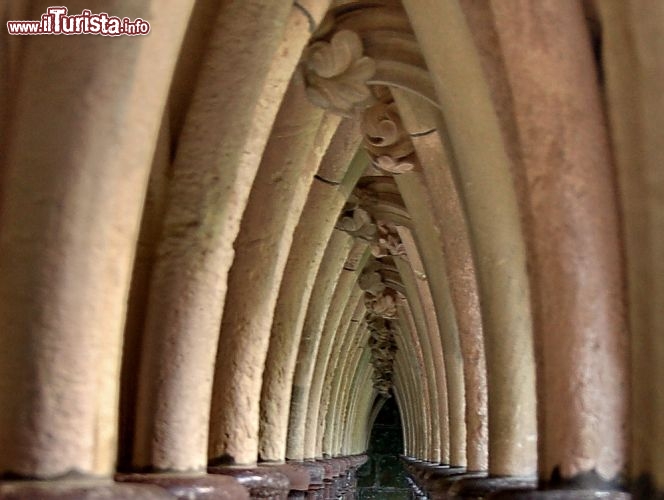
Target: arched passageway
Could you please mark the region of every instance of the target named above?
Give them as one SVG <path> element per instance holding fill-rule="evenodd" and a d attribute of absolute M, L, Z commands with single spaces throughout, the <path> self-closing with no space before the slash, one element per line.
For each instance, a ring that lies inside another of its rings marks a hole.
<path fill-rule="evenodd" d="M 368 460 L 357 472 L 357 498 L 361 500 L 382 499 L 413 499 L 415 494 L 409 483 L 409 478 L 400 463 L 399 456 L 403 452 L 404 442 L 404 431 L 398 406 L 393 398 L 381 399 L 376 402 L 375 414 L 367 451 Z"/>
<path fill-rule="evenodd" d="M 3 31 L 0 37 L 0 498 L 353 498 L 382 404 L 401 419 L 400 461 L 412 494 L 434 498 L 660 498 L 664 493 L 664 318 L 664 122 L 664 6 L 654 0 L 112 0 L 100 7 L 81 0 L 63 0 L 67 13 L 42 0 L 5 0 L 0 7 Z M 133 22 L 150 30 L 134 36 L 109 36 Z M 49 34 L 48 30 L 89 30 L 97 34 Z"/>

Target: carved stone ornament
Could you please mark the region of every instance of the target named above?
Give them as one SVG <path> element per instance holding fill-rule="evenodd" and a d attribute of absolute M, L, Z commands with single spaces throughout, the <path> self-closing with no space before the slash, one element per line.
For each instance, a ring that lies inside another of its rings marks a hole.
<path fill-rule="evenodd" d="M 387 221 L 379 221 L 376 223 L 377 233 L 377 239 L 372 243 L 371 248 L 372 255 L 377 258 L 387 257 L 385 256 L 406 257 L 406 252 L 405 248 L 402 243 L 395 224 Z"/>
<path fill-rule="evenodd" d="M 372 163 L 376 168 L 391 174 L 400 174 L 413 170 L 416 165 L 416 157 L 413 144 L 403 125 L 395 103 L 391 102 L 378 102 L 365 110 L 362 119 L 362 128 L 364 135 L 364 145 L 372 159 Z"/>
<path fill-rule="evenodd" d="M 367 102 L 373 97 L 366 82 L 375 74 L 376 64 L 374 60 L 369 57 L 363 55 L 364 50 L 361 39 L 357 33 L 349 30 L 340 30 L 333 35 L 329 41 L 317 41 L 310 45 L 305 52 L 303 65 L 308 97 L 317 106 L 336 112 L 345 116 L 351 116 L 354 107 Z"/>
<path fill-rule="evenodd" d="M 368 314 L 367 319 L 370 333 L 368 344 L 371 351 L 371 363 L 373 367 L 373 386 L 381 395 L 388 396 L 393 383 L 393 370 L 394 360 L 397 350 L 394 327 L 389 320 Z"/>
<path fill-rule="evenodd" d="M 390 290 L 386 289 L 382 294 L 374 297 L 365 297 L 365 305 L 368 311 L 377 316 L 390 319 L 397 319 L 397 302 L 395 299 L 395 295 Z"/>
<path fill-rule="evenodd" d="M 360 288 L 365 291 L 366 320 L 370 334 L 368 341 L 368 345 L 371 351 L 371 363 L 373 367 L 373 386 L 382 395 L 389 396 L 392 385 L 392 378 L 394 359 L 397 347 L 393 320 L 397 318 L 398 313 L 397 306 L 405 298 L 398 292 L 386 286 L 381 271 L 384 264 L 377 260 L 371 260 L 366 266 L 358 281 Z"/>
<path fill-rule="evenodd" d="M 335 227 L 340 230 L 346 232 L 352 236 L 372 242 L 376 239 L 377 233 L 377 228 L 368 212 L 363 209 L 357 207 L 344 211 L 339 218 Z"/>
<path fill-rule="evenodd" d="M 359 277 L 358 282 L 359 287 L 369 295 L 373 297 L 377 297 L 381 295 L 385 290 L 385 285 L 382 280 L 382 277 L 379 272 L 373 271 L 375 272 L 365 272 Z"/>

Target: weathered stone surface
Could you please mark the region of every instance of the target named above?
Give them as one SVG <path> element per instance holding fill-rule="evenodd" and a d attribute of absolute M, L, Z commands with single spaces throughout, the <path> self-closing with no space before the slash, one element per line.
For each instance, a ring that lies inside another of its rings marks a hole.
<path fill-rule="evenodd" d="M 163 489 L 178 499 L 195 500 L 237 500 L 249 498 L 247 490 L 234 479 L 228 476 L 207 474 L 167 473 L 153 473 L 149 474 L 131 473 L 129 474 L 117 474 L 115 478 L 117 482 L 128 483 L 138 483 L 154 485 Z"/>
<path fill-rule="evenodd" d="M 279 464 L 274 464 L 264 463 L 260 465 L 266 469 L 282 473 L 288 478 L 290 485 L 290 490 L 305 491 L 309 489 L 310 483 L 310 468 L 295 463 Z"/>
<path fill-rule="evenodd" d="M 108 481 L 80 480 L 59 480 L 55 481 L 10 481 L 0 483 L 0 498 L 4 500 L 32 500 L 36 499 L 51 500 L 124 500 L 129 498 L 140 500 L 162 500 L 178 498 L 158 486 L 146 485 L 119 484 Z"/>
<path fill-rule="evenodd" d="M 617 500 L 628 500 L 633 497 L 630 493 L 615 491 L 577 490 L 507 490 L 493 493 L 487 496 L 486 499 L 517 500 L 592 500 L 596 499 Z M 646 497 L 653 500 L 657 497 Z"/>
<path fill-rule="evenodd" d="M 290 485 L 288 477 L 281 472 L 270 470 L 270 467 L 258 467 L 252 468 L 232 466 L 213 466 L 208 469 L 209 473 L 231 476 L 248 491 L 252 499 L 257 498 L 284 499 L 286 498 L 290 489 Z"/>
<path fill-rule="evenodd" d="M 455 482 L 448 490 L 448 494 L 450 498 L 468 499 L 476 499 L 483 498 L 494 492 L 510 490 L 520 490 L 537 487 L 537 478 L 501 477 L 466 477 Z"/>

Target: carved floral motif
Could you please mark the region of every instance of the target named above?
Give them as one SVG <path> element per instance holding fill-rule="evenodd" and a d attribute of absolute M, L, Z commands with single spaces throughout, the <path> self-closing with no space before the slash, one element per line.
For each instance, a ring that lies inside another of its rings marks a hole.
<path fill-rule="evenodd" d="M 395 319 L 397 318 L 397 304 L 395 297 L 392 293 L 384 293 L 378 296 L 366 299 L 365 304 L 368 310 L 373 314 L 384 318 Z"/>
<path fill-rule="evenodd" d="M 414 170 L 416 163 L 416 157 L 413 144 L 403 125 L 395 103 L 391 102 L 378 102 L 365 110 L 362 119 L 362 128 L 364 135 L 364 145 L 371 157 L 373 165 L 380 170 L 393 174 L 399 174 Z"/>
<path fill-rule="evenodd" d="M 373 374 L 373 385 L 378 392 L 388 397 L 392 384 L 392 378 L 394 358 L 396 351 L 395 328 L 394 321 L 398 314 L 397 305 L 403 298 L 400 293 L 387 286 L 380 271 L 383 265 L 380 261 L 375 260 L 366 266 L 365 270 L 359 279 L 359 286 L 365 291 L 366 319 L 370 333 L 368 345 L 371 350 L 371 362 L 374 369 Z"/>
<path fill-rule="evenodd" d="M 358 285 L 365 292 L 364 299 L 366 310 L 366 319 L 370 331 L 369 346 L 371 350 L 371 361 L 373 368 L 373 385 L 379 393 L 388 396 L 391 389 L 394 357 L 396 351 L 395 330 L 395 321 L 398 317 L 398 306 L 406 300 L 404 296 L 393 288 L 387 285 L 382 274 L 386 263 L 384 257 L 396 257 L 405 255 L 405 248 L 400 239 L 396 224 L 388 221 L 375 221 L 368 212 L 360 208 L 360 204 L 368 194 L 355 192 L 348 200 L 337 223 L 336 227 L 354 236 L 369 241 L 374 259 L 367 263 L 358 279 Z"/>
<path fill-rule="evenodd" d="M 304 55 L 304 72 L 307 85 L 307 93 L 311 101 L 317 106 L 349 116 L 356 105 L 366 102 L 372 97 L 367 82 L 374 74 L 376 69 L 375 61 L 369 57 L 363 55 L 364 50 L 360 37 L 355 32 L 348 30 L 340 30 L 333 35 L 329 41 L 316 41 L 308 47 Z"/>
<path fill-rule="evenodd" d="M 380 393 L 389 397 L 389 391 L 392 386 L 393 380 L 393 368 L 397 347 L 394 335 L 394 327 L 390 321 L 378 316 L 369 316 L 367 320 L 370 333 L 368 344 L 371 351 L 371 362 L 374 368 L 373 375 L 373 384 L 375 389 Z"/>
<path fill-rule="evenodd" d="M 348 29 L 342 29 L 333 33 L 334 22 L 330 17 L 324 22 L 325 28 L 316 35 L 326 37 L 314 42 L 306 49 L 303 59 L 303 68 L 309 98 L 317 106 L 347 116 L 352 116 L 355 109 L 362 109 L 362 126 L 365 147 L 371 157 L 374 166 L 384 172 L 391 174 L 400 174 L 413 170 L 417 164 L 416 154 L 410 137 L 404 128 L 397 107 L 387 86 L 373 83 L 370 89 L 369 83 L 376 71 L 376 60 L 364 55 L 363 41 L 358 34 Z"/>
<path fill-rule="evenodd" d="M 377 228 L 368 212 L 358 207 L 355 207 L 344 211 L 339 218 L 335 227 L 353 236 L 370 242 L 375 240 L 377 235 Z"/>
<path fill-rule="evenodd" d="M 372 297 L 378 297 L 384 292 L 386 287 L 382 280 L 382 277 L 379 272 L 375 271 L 370 272 L 364 272 L 359 278 L 358 283 L 360 288 Z"/>
<path fill-rule="evenodd" d="M 406 256 L 406 251 L 404 246 L 402 243 L 395 224 L 387 221 L 379 221 L 376 223 L 377 233 L 377 237 L 372 244 L 371 251 L 374 257 L 379 258 L 390 256 L 395 256 L 402 257 Z"/>

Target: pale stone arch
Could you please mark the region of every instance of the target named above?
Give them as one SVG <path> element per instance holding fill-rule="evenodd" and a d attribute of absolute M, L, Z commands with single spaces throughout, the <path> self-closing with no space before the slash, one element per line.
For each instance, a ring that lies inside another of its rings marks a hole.
<path fill-rule="evenodd" d="M 49 5 L 43 0 L 6 0 L 0 7 L 0 357 L 0 497 L 201 497 L 258 498 L 350 496 L 355 470 L 366 458 L 373 422 L 386 396 L 395 397 L 402 419 L 405 471 L 434 498 L 628 497 L 659 498 L 664 490 L 664 394 L 661 389 L 664 220 L 662 95 L 664 8 L 654 0 L 209 0 L 172 2 L 114 0 L 105 7 L 113 14 L 149 19 L 152 30 L 148 37 L 8 36 L 4 22 L 40 16 Z M 67 0 L 71 12 L 91 7 L 82 0 Z"/>

